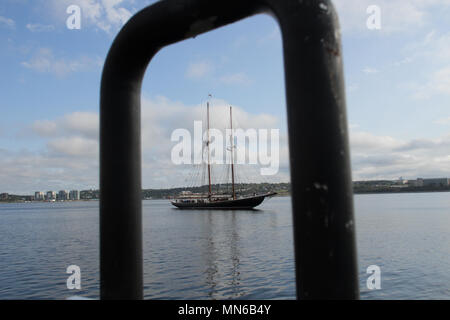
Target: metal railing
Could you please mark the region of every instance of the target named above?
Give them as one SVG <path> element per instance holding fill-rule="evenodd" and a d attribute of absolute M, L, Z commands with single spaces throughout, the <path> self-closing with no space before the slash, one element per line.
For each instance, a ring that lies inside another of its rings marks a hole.
<path fill-rule="evenodd" d="M 116 37 L 109 52 L 104 66 L 101 85 L 100 118 L 100 267 L 101 299 L 143 299 L 143 287 L 141 173 L 141 147 L 140 114 L 141 83 L 147 66 L 154 55 L 163 47 L 259 13 L 268 13 L 277 20 L 281 29 L 283 45 L 290 159 L 297 298 L 303 299 L 355 299 L 359 297 L 351 177 L 340 34 L 335 10 L 329 0 L 162 0 L 144 9 L 132 17 Z"/>

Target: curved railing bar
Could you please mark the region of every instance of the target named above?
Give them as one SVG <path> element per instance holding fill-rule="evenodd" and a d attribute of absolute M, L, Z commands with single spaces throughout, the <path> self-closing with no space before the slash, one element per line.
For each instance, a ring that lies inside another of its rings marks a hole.
<path fill-rule="evenodd" d="M 351 178 L 340 35 L 336 13 L 329 0 L 299 0 L 162 0 L 144 9 L 132 17 L 116 37 L 106 59 L 102 75 L 100 109 L 100 265 L 101 299 L 143 299 L 142 236 L 140 99 L 143 76 L 152 57 L 163 47 L 239 20 L 257 13 L 268 13 L 278 21 L 282 33 L 287 104 L 296 271 L 297 297 L 304 299 L 353 299 L 359 297 Z"/>

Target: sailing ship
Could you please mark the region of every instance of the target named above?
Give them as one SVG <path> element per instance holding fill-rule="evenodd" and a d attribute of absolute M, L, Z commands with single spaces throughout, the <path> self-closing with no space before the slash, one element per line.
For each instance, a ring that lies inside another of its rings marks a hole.
<path fill-rule="evenodd" d="M 208 193 L 198 194 L 194 194 L 188 191 L 182 192 L 182 194 L 171 202 L 176 208 L 182 209 L 253 209 L 264 201 L 265 198 L 276 195 L 276 192 L 271 192 L 249 195 L 237 195 L 235 188 L 235 174 L 233 148 L 233 133 L 230 136 L 231 168 L 231 194 L 212 193 L 212 186 L 211 175 L 210 152 L 209 148 L 210 140 L 209 132 L 210 128 L 209 114 L 210 106 L 208 100 L 207 105 L 207 140 L 205 144 L 208 156 L 207 159 L 208 187 Z M 231 132 L 233 132 L 232 113 L 232 108 L 230 105 L 230 126 Z"/>

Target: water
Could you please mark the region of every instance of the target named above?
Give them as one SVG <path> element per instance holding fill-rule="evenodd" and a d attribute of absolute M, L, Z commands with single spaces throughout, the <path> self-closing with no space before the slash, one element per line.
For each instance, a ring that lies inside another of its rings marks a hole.
<path fill-rule="evenodd" d="M 278 197 L 264 202 L 257 211 L 182 211 L 171 208 L 167 200 L 143 201 L 144 261 L 144 294 L 146 299 L 295 299 L 295 285 L 290 198 Z M 425 193 L 420 194 L 395 194 L 355 195 L 355 203 L 361 299 L 450 299 L 450 251 L 450 193 Z M 73 295 L 99 298 L 99 280 L 98 201 L 84 202 L 0 204 L 0 299 L 63 299 Z M 381 290 L 368 290 L 366 286 L 368 275 L 365 270 L 370 264 L 381 267 Z M 68 290 L 66 267 L 77 264 L 81 270 L 81 290 Z"/>

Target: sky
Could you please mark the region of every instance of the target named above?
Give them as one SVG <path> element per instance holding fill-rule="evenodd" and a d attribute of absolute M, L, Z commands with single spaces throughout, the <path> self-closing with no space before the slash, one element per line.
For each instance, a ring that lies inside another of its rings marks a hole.
<path fill-rule="evenodd" d="M 156 1 L 127 0 L 2 0 L 0 6 L 0 192 L 31 194 L 37 191 L 98 188 L 99 108 L 99 87 L 103 63 L 112 42 L 120 29 L 132 15 Z M 341 27 L 348 122 L 350 133 L 352 180 L 450 177 L 450 0 L 334 0 Z M 226 107 L 232 105 L 237 127 L 280 129 L 280 167 L 277 175 L 262 177 L 250 174 L 254 181 L 279 182 L 289 181 L 289 172 L 282 44 L 278 25 L 271 16 L 258 15 L 165 48 L 152 59 L 145 75 L 142 90 L 142 146 L 143 188 L 167 188 L 186 185 L 192 167 L 172 164 L 170 156 L 174 144 L 170 134 L 177 128 L 192 129 L 194 121 L 204 119 L 206 102 L 210 93 L 213 112 L 212 125 L 220 123 Z M 80 6 L 81 29 L 68 29 L 66 22 L 70 15 L 66 10 L 71 5 Z M 368 28 L 367 21 L 374 13 L 366 10 L 373 4 L 379 8 L 379 28 Z"/>

